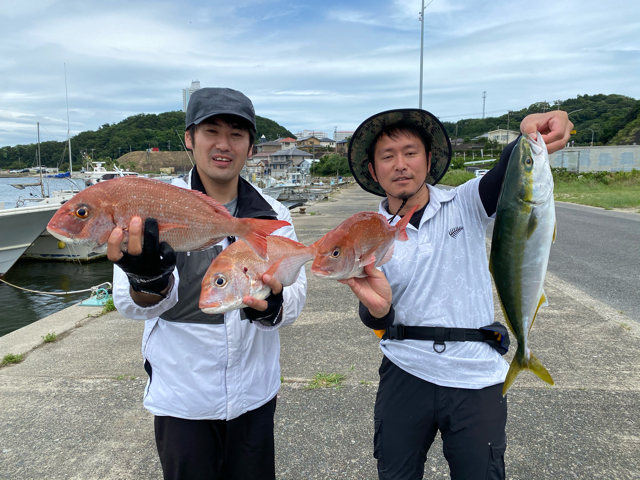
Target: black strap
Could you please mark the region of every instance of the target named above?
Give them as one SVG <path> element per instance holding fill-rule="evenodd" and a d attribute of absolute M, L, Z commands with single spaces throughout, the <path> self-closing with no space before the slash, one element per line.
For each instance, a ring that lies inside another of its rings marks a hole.
<path fill-rule="evenodd" d="M 487 343 L 502 355 L 508 352 L 508 347 L 510 343 L 507 329 L 500 322 L 496 322 L 480 329 L 451 328 L 439 327 L 413 326 L 393 325 L 386 329 L 382 339 L 401 340 L 409 339 L 414 340 L 426 340 L 434 342 L 433 348 L 438 353 L 444 352 L 446 348 L 445 341 L 456 341 L 460 342 L 469 341 L 478 341 Z"/>

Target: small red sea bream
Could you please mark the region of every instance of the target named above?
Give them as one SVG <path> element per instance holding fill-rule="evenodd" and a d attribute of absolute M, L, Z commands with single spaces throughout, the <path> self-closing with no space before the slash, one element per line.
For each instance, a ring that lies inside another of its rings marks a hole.
<path fill-rule="evenodd" d="M 312 245 L 317 251 L 311 270 L 313 274 L 320 277 L 341 280 L 356 277 L 366 276 L 363 272 L 365 266 L 372 263 L 377 267 L 386 263 L 392 258 L 395 239 L 405 242 L 408 238 L 405 229 L 417 207 L 416 205 L 394 226 L 389 225 L 388 221 L 382 214 L 371 212 L 361 212 L 353 215 Z"/>
<path fill-rule="evenodd" d="M 143 223 L 147 217 L 154 217 L 158 222 L 160 241 L 168 242 L 175 251 L 190 251 L 203 249 L 213 245 L 228 236 L 237 236 L 245 241 L 261 256 L 265 257 L 267 250 L 266 236 L 289 223 L 285 221 L 256 219 L 235 218 L 221 205 L 210 197 L 197 191 L 177 187 L 160 181 L 139 177 L 120 177 L 96 184 L 78 193 L 58 210 L 48 224 L 47 229 L 51 235 L 68 243 L 87 245 L 94 251 L 105 251 L 107 242 L 113 228 L 121 227 L 126 235 L 120 248 L 126 252 L 128 237 L 128 228 L 132 217 L 139 216 Z"/>
<path fill-rule="evenodd" d="M 303 265 L 314 258 L 315 250 L 289 238 L 271 235 L 267 237 L 268 260 L 260 259 L 244 242 L 236 242 L 225 249 L 213 260 L 202 281 L 199 306 L 202 311 L 209 314 L 222 313 L 232 310 L 246 307 L 242 300 L 244 296 L 250 296 L 260 300 L 265 299 L 271 291 L 269 287 L 262 282 L 262 278 L 265 273 L 269 273 L 284 286 L 292 285 L 296 280 Z"/>

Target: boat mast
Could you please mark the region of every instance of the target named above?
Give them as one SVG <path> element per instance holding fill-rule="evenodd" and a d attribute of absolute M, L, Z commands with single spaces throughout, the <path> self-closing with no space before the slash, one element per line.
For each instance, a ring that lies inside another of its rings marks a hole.
<path fill-rule="evenodd" d="M 42 168 L 41 164 L 40 147 L 39 126 L 39 122 L 37 122 L 37 143 L 38 165 L 38 169 L 40 178 L 40 182 L 41 192 L 42 198 L 44 198 L 44 193 L 42 179 Z"/>
<path fill-rule="evenodd" d="M 69 111 L 68 104 L 67 78 L 66 77 L 66 63 L 64 63 L 65 81 L 66 106 L 67 108 L 68 131 L 68 138 L 69 160 L 69 168 L 70 178 L 71 178 L 73 173 L 72 168 L 72 156 L 71 152 L 70 133 Z"/>

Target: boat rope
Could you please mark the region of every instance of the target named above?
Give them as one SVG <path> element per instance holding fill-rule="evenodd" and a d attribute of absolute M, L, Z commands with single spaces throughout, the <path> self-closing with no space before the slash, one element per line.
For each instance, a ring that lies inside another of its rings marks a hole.
<path fill-rule="evenodd" d="M 40 294 L 45 295 L 68 295 L 72 294 L 88 292 L 92 292 L 93 295 L 97 294 L 99 289 L 111 289 L 113 285 L 109 282 L 105 282 L 96 286 L 86 289 L 73 291 L 61 292 L 45 292 L 28 289 L 12 284 L 3 279 L 0 278 L 0 282 L 2 282 L 17 289 L 32 293 Z"/>

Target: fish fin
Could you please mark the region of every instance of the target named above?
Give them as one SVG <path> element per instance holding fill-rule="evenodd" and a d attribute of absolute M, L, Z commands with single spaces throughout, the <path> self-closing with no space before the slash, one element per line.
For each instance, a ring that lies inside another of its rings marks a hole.
<path fill-rule="evenodd" d="M 365 257 L 361 257 L 359 261 L 359 266 L 363 267 L 372 263 L 376 263 L 376 259 L 373 254 L 369 254 L 369 255 Z"/>
<path fill-rule="evenodd" d="M 527 369 L 531 371 L 541 379 L 545 382 L 551 385 L 555 385 L 554 381 L 548 371 L 532 352 L 530 352 L 530 359 Z"/>
<path fill-rule="evenodd" d="M 529 218 L 528 228 L 527 235 L 527 239 L 530 239 L 537 227 L 538 223 L 538 217 L 535 212 L 535 209 L 533 209 L 531 214 Z"/>
<path fill-rule="evenodd" d="M 267 259 L 267 242 L 266 237 L 274 231 L 282 227 L 289 226 L 289 222 L 278 220 L 252 219 L 237 219 L 242 221 L 247 224 L 246 233 L 240 237 L 252 248 L 261 259 Z"/>
<path fill-rule="evenodd" d="M 376 266 L 380 266 L 385 264 L 391 260 L 393 256 L 395 244 L 392 244 L 390 248 L 386 251 L 384 256 L 382 258 L 377 264 Z"/>
<path fill-rule="evenodd" d="M 552 243 L 555 243 L 556 239 L 557 229 L 557 223 L 558 222 L 554 223 L 554 230 L 553 234 Z"/>
<path fill-rule="evenodd" d="M 382 339 L 383 336 L 386 330 L 374 330 L 374 334 L 379 338 Z"/>
<path fill-rule="evenodd" d="M 281 264 L 284 258 L 283 258 L 271 265 L 269 268 L 263 275 L 265 275 L 267 274 L 271 276 L 274 276 L 276 271 L 277 271 Z"/>
<path fill-rule="evenodd" d="M 504 382 L 502 393 L 504 397 L 510 388 L 514 382 L 519 373 L 524 369 L 524 352 L 519 347 L 512 361 Z"/>
<path fill-rule="evenodd" d="M 415 205 L 407 214 L 406 213 L 395 226 L 397 232 L 396 238 L 401 241 L 408 241 L 408 236 L 406 232 L 406 227 L 410 221 L 414 212 L 415 212 L 419 205 Z"/>
<path fill-rule="evenodd" d="M 525 358 L 523 349 L 518 348 L 517 352 L 513 359 L 506 377 L 505 380 L 502 393 L 504 396 L 513 384 L 517 376 L 522 370 L 526 369 L 531 371 L 542 380 L 551 385 L 556 385 L 548 371 L 532 352 L 530 352 L 530 358 L 528 362 Z"/>
<path fill-rule="evenodd" d="M 541 306 L 547 306 L 549 305 L 548 300 L 544 291 L 543 291 L 540 298 L 539 302 L 529 328 L 529 334 L 534 323 L 537 316 L 538 311 Z"/>

